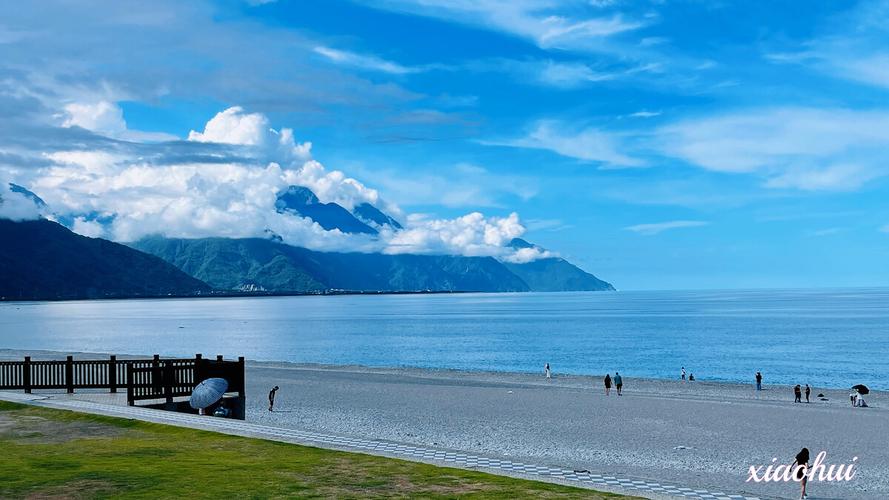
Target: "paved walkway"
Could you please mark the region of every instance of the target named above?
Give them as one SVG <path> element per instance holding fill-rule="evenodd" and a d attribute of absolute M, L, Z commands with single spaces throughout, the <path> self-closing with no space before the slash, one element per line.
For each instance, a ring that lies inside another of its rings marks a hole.
<path fill-rule="evenodd" d="M 389 442 L 339 436 L 259 425 L 237 420 L 215 418 L 136 407 L 115 405 L 80 399 L 75 396 L 27 394 L 0 391 L 0 399 L 21 403 L 109 416 L 128 418 L 151 422 L 305 445 L 371 454 L 458 468 L 478 470 L 490 473 L 566 484 L 656 499 L 669 498 L 720 500 L 758 500 L 760 498 L 682 487 L 676 485 L 597 474 L 554 467 L 515 462 L 471 454 Z"/>

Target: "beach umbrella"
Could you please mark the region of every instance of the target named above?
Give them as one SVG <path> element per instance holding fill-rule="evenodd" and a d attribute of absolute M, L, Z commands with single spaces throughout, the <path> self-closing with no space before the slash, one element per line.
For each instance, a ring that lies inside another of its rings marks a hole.
<path fill-rule="evenodd" d="M 869 394 L 869 390 L 868 387 L 862 384 L 857 384 L 859 385 L 854 385 L 852 388 L 858 391 L 859 394 L 865 395 Z"/>
<path fill-rule="evenodd" d="M 228 383 L 225 379 L 219 378 L 209 378 L 199 383 L 193 390 L 190 399 L 190 406 L 195 409 L 200 409 L 207 408 L 221 399 L 228 387 Z"/>

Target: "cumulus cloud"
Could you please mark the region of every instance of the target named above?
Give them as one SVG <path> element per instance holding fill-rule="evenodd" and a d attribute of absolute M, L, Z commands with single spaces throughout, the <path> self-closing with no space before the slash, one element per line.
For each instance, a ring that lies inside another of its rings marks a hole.
<path fill-rule="evenodd" d="M 692 220 L 676 220 L 667 222 L 644 224 L 640 224 L 626 227 L 623 229 L 647 236 L 655 235 L 668 230 L 683 228 L 698 227 L 708 225 L 709 222 Z"/>
<path fill-rule="evenodd" d="M 521 264 L 543 259 L 556 257 L 556 254 L 538 247 L 529 247 L 527 248 L 520 248 L 515 250 L 512 254 L 504 256 L 500 259 L 507 262 Z"/>
<path fill-rule="evenodd" d="M 430 219 L 422 215 L 412 215 L 408 217 L 405 229 L 392 235 L 385 250 L 386 253 L 430 253 L 459 254 L 473 256 L 505 256 L 513 253 L 512 249 L 504 247 L 513 239 L 522 235 L 526 229 L 520 223 L 518 216 L 515 212 L 504 218 L 486 217 L 477 211 L 454 219 Z"/>
<path fill-rule="evenodd" d="M 516 253 L 505 245 L 525 231 L 516 214 L 505 217 L 486 217 L 478 212 L 454 219 L 434 219 L 416 215 L 408 217 L 404 231 L 384 227 L 378 235 L 359 235 L 325 230 L 310 219 L 276 211 L 277 194 L 291 185 L 308 186 L 322 202 L 334 202 L 350 210 L 362 203 L 372 204 L 397 217 L 402 215 L 398 207 L 386 202 L 377 191 L 338 170 L 329 170 L 316 160 L 309 158 L 310 143 L 296 143 L 291 129 L 273 130 L 266 116 L 234 106 L 212 117 L 201 132 L 191 131 L 188 141 L 141 144 L 93 141 L 90 148 L 72 148 L 42 153 L 46 165 L 29 173 L 28 186 L 47 201 L 55 217 L 66 222 L 76 233 L 126 242 L 157 234 L 178 238 L 223 237 L 263 237 L 271 231 L 287 243 L 317 250 L 434 254 L 485 255 L 524 262 L 547 254 L 528 252 Z M 77 107 L 71 115 L 69 126 L 120 133 L 126 124 L 111 105 L 85 111 Z M 34 205 L 15 193 L 3 193 L 2 216 L 19 219 L 37 217 Z M 215 148 L 199 155 L 192 151 L 194 145 L 205 145 Z"/>
<path fill-rule="evenodd" d="M 281 161 L 289 162 L 300 160 L 308 160 L 311 156 L 311 142 L 297 143 L 294 138 L 292 129 L 284 128 L 279 131 L 270 127 L 267 117 L 260 113 L 247 113 L 242 107 L 234 106 L 216 114 L 206 125 L 203 132 L 191 131 L 188 136 L 188 141 L 207 142 L 257 147 L 266 150 L 269 155 Z"/>
<path fill-rule="evenodd" d="M 90 102 L 74 102 L 64 105 L 62 127 L 78 127 L 101 134 L 105 136 L 119 139 L 141 141 L 160 141 L 176 139 L 172 135 L 163 133 L 139 131 L 129 129 L 123 115 L 123 111 L 117 103 L 106 100 L 99 100 Z"/>

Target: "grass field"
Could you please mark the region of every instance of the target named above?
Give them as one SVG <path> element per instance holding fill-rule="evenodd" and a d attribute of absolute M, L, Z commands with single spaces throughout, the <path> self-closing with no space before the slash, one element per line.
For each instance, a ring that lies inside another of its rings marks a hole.
<path fill-rule="evenodd" d="M 340 498 L 397 497 L 452 498 L 458 496 L 477 498 L 629 498 L 563 486 L 359 454 L 334 451 L 121 419 L 0 402 L 0 498 L 161 498 L 165 497 L 214 498 L 266 498 L 271 497 Z"/>

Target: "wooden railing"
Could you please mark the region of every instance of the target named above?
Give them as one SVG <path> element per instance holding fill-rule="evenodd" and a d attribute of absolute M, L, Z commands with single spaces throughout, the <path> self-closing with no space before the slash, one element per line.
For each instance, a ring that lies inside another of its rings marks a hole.
<path fill-rule="evenodd" d="M 161 399 L 172 402 L 174 397 L 189 396 L 195 385 L 208 378 L 217 377 L 226 379 L 229 384 L 228 392 L 237 392 L 240 397 L 245 397 L 244 357 L 239 357 L 237 361 L 225 361 L 221 355 L 214 360 L 205 359 L 198 353 L 195 358 L 181 359 L 161 359 L 157 354 L 151 359 L 118 360 L 113 355 L 107 360 L 75 360 L 70 355 L 63 361 L 32 361 L 30 356 L 26 356 L 23 361 L 0 361 L 0 390 L 23 390 L 28 394 L 34 390 L 63 389 L 72 394 L 77 389 L 108 389 L 115 394 L 119 388 L 126 388 L 128 404 L 133 405 L 136 400 Z"/>
<path fill-rule="evenodd" d="M 30 356 L 26 356 L 23 361 L 0 361 L 0 389 L 15 389 L 30 393 L 34 390 L 47 389 L 64 389 L 69 393 L 73 393 L 75 389 L 84 389 L 105 388 L 115 393 L 120 388 L 125 388 L 127 364 L 131 361 L 119 361 L 113 355 L 107 360 L 75 360 L 70 355 L 63 361 L 32 361 Z"/>
<path fill-rule="evenodd" d="M 220 355 L 214 360 L 205 359 L 198 353 L 194 359 L 171 359 L 161 360 L 157 355 L 151 360 L 138 360 L 130 362 L 127 372 L 127 399 L 131 406 L 136 400 L 157 399 L 164 399 L 168 402 L 172 402 L 174 397 L 189 396 L 194 386 L 204 379 L 216 377 L 223 378 L 228 382 L 228 392 L 237 392 L 240 397 L 245 397 L 244 358 L 239 356 L 238 361 L 225 361 Z"/>

